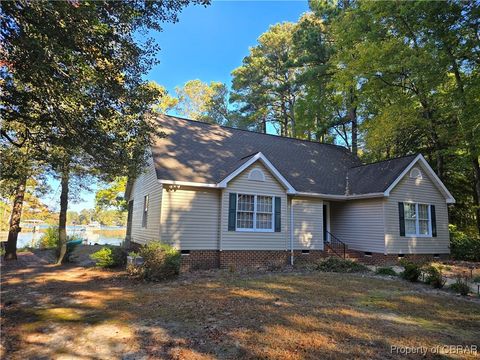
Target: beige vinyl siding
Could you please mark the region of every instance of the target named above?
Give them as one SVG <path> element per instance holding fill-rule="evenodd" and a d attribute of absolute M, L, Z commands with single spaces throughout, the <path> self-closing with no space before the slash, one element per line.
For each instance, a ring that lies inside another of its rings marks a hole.
<path fill-rule="evenodd" d="M 293 234 L 293 245 L 294 249 L 302 249 L 323 250 L 323 202 L 321 199 L 309 198 L 292 198 L 289 207 L 288 214 L 290 215 L 290 207 L 293 203 L 293 217 L 294 221 Z M 290 242 L 287 247 L 290 249 Z M 288 218 L 290 222 L 290 216 Z"/>
<path fill-rule="evenodd" d="M 385 252 L 384 222 L 383 209 L 383 199 L 368 199 L 364 200 L 354 200 L 342 202 L 330 202 L 330 219 L 331 233 L 347 244 L 350 249 L 361 251 L 383 253 Z"/>
<path fill-rule="evenodd" d="M 246 169 L 234 179 L 229 182 L 227 188 L 223 191 L 222 198 L 221 230 L 222 234 L 221 245 L 222 250 L 287 250 L 287 219 L 286 215 L 287 209 L 287 201 L 286 190 L 271 174 L 262 164 L 258 161 Z M 254 232 L 228 231 L 229 193 L 276 196 L 281 197 L 281 232 Z M 256 181 L 248 180 L 248 173 L 255 168 L 259 169 L 265 174 L 265 181 Z"/>
<path fill-rule="evenodd" d="M 449 253 L 448 211 L 445 198 L 432 181 L 427 172 L 419 162 L 417 165 L 422 171 L 423 179 L 412 179 L 408 172 L 404 177 L 391 192 L 385 203 L 386 243 L 387 252 L 393 254 L 437 254 Z M 437 237 L 400 237 L 399 225 L 398 202 L 412 202 L 435 205 L 437 232 Z"/>
<path fill-rule="evenodd" d="M 133 207 L 132 224 L 131 241 L 141 244 L 143 244 L 149 241 L 160 240 L 160 214 L 162 195 L 162 186 L 158 182 L 155 169 L 153 163 L 152 158 L 150 157 L 144 173 L 138 176 L 133 183 L 130 199 L 134 201 Z M 149 196 L 149 202 L 147 224 L 146 228 L 142 228 L 142 220 L 145 194 Z"/>
<path fill-rule="evenodd" d="M 184 250 L 207 250 L 218 249 L 219 239 L 220 195 L 220 190 L 181 187 L 178 191 L 169 191 L 163 190 L 161 217 L 161 236 L 162 242 L 169 243 L 177 248 Z"/>

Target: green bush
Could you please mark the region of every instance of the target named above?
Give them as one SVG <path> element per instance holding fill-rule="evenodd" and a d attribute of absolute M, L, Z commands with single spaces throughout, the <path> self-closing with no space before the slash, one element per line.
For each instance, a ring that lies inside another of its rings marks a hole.
<path fill-rule="evenodd" d="M 326 259 L 320 261 L 315 265 L 317 265 L 316 269 L 321 271 L 330 272 L 340 272 L 344 273 L 363 272 L 369 271 L 369 269 L 364 265 L 348 259 L 344 259 L 336 257 L 330 257 Z"/>
<path fill-rule="evenodd" d="M 59 239 L 59 234 L 58 227 L 49 227 L 39 240 L 38 247 L 41 249 L 53 249 L 58 248 L 60 240 Z M 83 239 L 78 235 L 70 235 L 66 238 L 67 242 L 72 241 L 79 240 Z"/>
<path fill-rule="evenodd" d="M 470 236 L 461 231 L 458 230 L 455 225 L 449 225 L 450 237 L 451 257 L 456 260 L 475 261 L 480 261 L 480 237 L 474 235 Z"/>
<path fill-rule="evenodd" d="M 58 228 L 54 227 L 49 227 L 39 240 L 39 248 L 42 249 L 54 249 L 58 248 L 59 242 L 59 235 Z"/>
<path fill-rule="evenodd" d="M 143 258 L 144 262 L 142 266 L 141 265 L 142 270 L 140 275 L 145 279 L 151 281 L 158 281 L 171 278 L 179 274 L 181 261 L 181 255 L 178 250 L 168 245 L 157 242 L 151 242 L 141 247 L 138 254 Z"/>
<path fill-rule="evenodd" d="M 376 270 L 376 274 L 380 275 L 393 276 L 397 276 L 397 273 L 392 269 L 394 268 L 388 267 L 381 267 Z"/>
<path fill-rule="evenodd" d="M 450 285 L 450 288 L 451 290 L 464 296 L 468 295 L 469 291 L 470 293 L 470 288 L 466 280 L 458 276 L 456 282 Z"/>
<path fill-rule="evenodd" d="M 472 280 L 472 281 L 476 283 L 480 283 L 480 275 L 476 275 L 478 276 L 474 276 Z"/>
<path fill-rule="evenodd" d="M 401 264 L 404 268 L 404 270 L 401 274 L 401 277 L 409 281 L 413 282 L 417 282 L 419 278 L 421 275 L 421 266 L 415 263 L 407 261 L 402 261 Z"/>
<path fill-rule="evenodd" d="M 425 270 L 427 276 L 426 277 L 425 281 L 426 283 L 431 285 L 435 288 L 443 288 L 446 282 L 443 278 L 441 269 L 438 268 L 434 266 L 428 266 Z"/>
<path fill-rule="evenodd" d="M 117 246 L 106 246 L 98 251 L 90 255 L 90 258 L 95 261 L 96 265 L 97 266 L 105 268 L 110 268 L 120 266 L 125 264 L 125 253 L 123 249 Z"/>

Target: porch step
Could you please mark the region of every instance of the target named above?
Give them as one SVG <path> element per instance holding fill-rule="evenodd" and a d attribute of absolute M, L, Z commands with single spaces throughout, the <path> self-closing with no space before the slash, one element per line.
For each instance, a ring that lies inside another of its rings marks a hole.
<path fill-rule="evenodd" d="M 356 260 L 360 258 L 361 258 L 361 254 L 358 252 L 354 250 L 348 249 L 348 247 L 346 244 L 345 254 L 345 258 Z M 338 256 L 340 255 L 335 252 L 326 244 L 324 248 L 324 250 L 327 254 L 332 255 Z"/>

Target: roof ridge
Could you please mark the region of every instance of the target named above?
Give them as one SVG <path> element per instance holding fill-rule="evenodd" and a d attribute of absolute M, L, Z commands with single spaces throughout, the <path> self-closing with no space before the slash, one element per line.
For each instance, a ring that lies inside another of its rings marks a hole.
<path fill-rule="evenodd" d="M 251 133 L 255 134 L 268 136 L 275 137 L 281 139 L 291 140 L 295 141 L 311 143 L 320 145 L 324 145 L 333 146 L 340 149 L 344 151 L 350 152 L 349 149 L 344 146 L 335 144 L 325 143 L 309 140 L 294 138 L 295 137 L 284 136 L 272 134 L 258 132 L 245 129 L 237 128 L 230 126 L 222 125 L 215 123 L 209 123 L 197 120 L 194 120 L 178 116 L 165 114 L 158 114 L 160 115 L 187 121 L 198 123 L 204 125 L 213 126 L 217 126 L 223 128 Z"/>
<path fill-rule="evenodd" d="M 385 162 L 396 160 L 408 157 L 414 157 L 418 156 L 418 153 L 414 153 L 416 154 L 405 155 L 393 158 L 385 159 L 386 160 L 381 160 L 365 164 L 354 166 L 349 168 L 349 170 L 365 166 L 372 165 L 380 163 Z"/>

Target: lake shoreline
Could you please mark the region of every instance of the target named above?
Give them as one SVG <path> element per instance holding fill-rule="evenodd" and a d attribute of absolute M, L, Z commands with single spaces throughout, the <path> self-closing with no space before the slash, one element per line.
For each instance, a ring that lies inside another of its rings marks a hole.
<path fill-rule="evenodd" d="M 74 236 L 86 240 L 86 244 L 113 245 L 119 245 L 124 241 L 126 233 L 126 227 L 114 226 L 101 226 L 97 228 L 89 228 L 88 226 L 78 225 L 67 225 L 67 236 Z M 19 234 L 17 244 L 18 249 L 26 247 L 36 247 L 38 242 L 42 236 L 50 226 L 38 226 L 34 232 L 32 227 L 24 227 Z M 8 238 L 8 231 L 0 231 L 0 242 L 6 242 Z"/>

